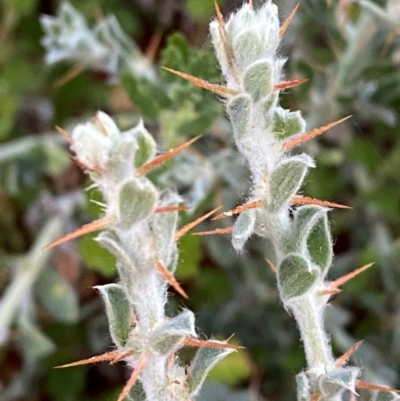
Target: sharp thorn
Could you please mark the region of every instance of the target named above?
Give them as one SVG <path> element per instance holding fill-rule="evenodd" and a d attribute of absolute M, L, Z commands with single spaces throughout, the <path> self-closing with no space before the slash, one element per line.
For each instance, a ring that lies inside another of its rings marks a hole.
<path fill-rule="evenodd" d="M 202 216 L 190 223 L 179 229 L 175 234 L 175 235 L 174 239 L 177 240 L 185 234 L 190 230 L 196 226 L 220 209 L 220 207 L 218 207 L 203 216 Z"/>
<path fill-rule="evenodd" d="M 346 117 L 341 119 L 334 122 L 332 122 L 322 127 L 317 128 L 309 132 L 293 138 L 288 140 L 283 143 L 283 151 L 287 151 L 306 142 L 311 139 L 321 134 L 350 118 L 352 116 L 348 116 Z"/>
<path fill-rule="evenodd" d="M 100 219 L 84 225 L 75 231 L 64 236 L 46 245 L 43 249 L 48 249 L 61 244 L 68 241 L 79 237 L 86 234 L 104 229 L 108 227 L 115 222 L 115 217 L 106 217 L 101 219 Z"/>
<path fill-rule="evenodd" d="M 329 283 L 330 288 L 335 288 L 339 287 L 344 284 L 348 281 L 360 274 L 366 270 L 374 264 L 375 263 L 370 263 L 366 265 L 365 265 L 346 275 L 341 277 L 333 282 Z"/>
<path fill-rule="evenodd" d="M 308 197 L 306 197 L 299 195 L 297 195 L 292 197 L 291 202 L 293 204 L 299 204 L 303 205 L 307 204 L 316 205 L 332 208 L 352 209 L 351 208 L 351 207 L 344 205 L 332 202 L 320 200 Z"/>
<path fill-rule="evenodd" d="M 188 296 L 187 294 L 180 285 L 175 278 L 171 272 L 169 272 L 167 268 L 159 261 L 155 264 L 156 269 L 165 280 L 183 297 L 188 300 Z"/>
<path fill-rule="evenodd" d="M 282 37 L 286 31 L 291 22 L 295 15 L 298 9 L 299 5 L 299 3 L 298 3 L 284 22 L 281 26 L 279 30 L 279 37 Z"/>
<path fill-rule="evenodd" d="M 136 172 L 136 176 L 140 177 L 141 176 L 145 175 L 152 170 L 157 167 L 161 164 L 175 156 L 182 151 L 187 148 L 193 143 L 201 137 L 197 136 L 190 140 L 168 151 L 148 162 L 141 166 Z"/>

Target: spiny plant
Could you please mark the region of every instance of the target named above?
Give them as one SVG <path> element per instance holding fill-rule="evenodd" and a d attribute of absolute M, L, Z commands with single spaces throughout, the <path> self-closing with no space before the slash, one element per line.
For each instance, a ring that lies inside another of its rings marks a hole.
<path fill-rule="evenodd" d="M 316 167 L 313 158 L 304 153 L 294 153 L 293 149 L 344 121 L 347 117 L 306 133 L 306 124 L 299 111 L 286 110 L 279 105 L 279 92 L 299 84 L 304 80 L 282 81 L 282 70 L 285 60 L 276 54 L 281 39 L 295 13 L 296 8 L 285 22 L 280 26 L 276 7 L 270 0 L 256 11 L 251 0 L 225 22 L 216 2 L 217 19 L 210 23 L 211 38 L 226 84 L 222 86 L 209 83 L 183 72 L 167 69 L 201 87 L 214 92 L 223 98 L 229 118 L 232 124 L 234 139 L 238 149 L 246 161 L 251 174 L 252 186 L 246 203 L 228 212 L 220 214 L 216 218 L 238 215 L 232 230 L 232 244 L 238 252 L 242 251 L 247 240 L 254 234 L 271 241 L 274 249 L 273 262 L 268 260 L 269 265 L 276 272 L 279 295 L 284 307 L 296 320 L 304 347 L 307 361 L 307 369 L 296 376 L 298 401 L 340 400 L 347 396 L 356 397 L 356 387 L 382 391 L 377 395 L 383 399 L 393 399 L 397 397 L 394 389 L 365 382 L 360 380 L 361 369 L 348 364 L 348 360 L 361 343 L 357 343 L 340 357 L 334 356 L 329 339 L 324 327 L 324 311 L 332 295 L 339 293 L 342 285 L 372 265 L 366 265 L 334 281 L 328 281 L 327 274 L 333 259 L 332 241 L 327 214 L 331 208 L 346 206 L 301 196 L 299 192 L 309 169 Z"/>
<path fill-rule="evenodd" d="M 237 348 L 222 341 L 213 340 L 205 341 L 197 338 L 193 311 L 185 309 L 176 316 L 168 317 L 165 312 L 168 282 L 186 299 L 186 294 L 173 276 L 178 260 L 177 240 L 201 221 L 211 215 L 213 211 L 178 230 L 178 212 L 183 209 L 179 195 L 172 191 L 158 189 L 145 175 L 192 144 L 196 138 L 156 157 L 156 145 L 153 138 L 145 128 L 142 122 L 130 130 L 122 132 L 107 114 L 99 112 L 93 120 L 75 127 L 70 136 L 66 131 L 59 130 L 68 140 L 75 155 L 74 160 L 90 177 L 103 196 L 103 217 L 48 245 L 49 248 L 86 233 L 103 230 L 95 239 L 115 256 L 117 269 L 120 277 L 119 283 L 97 286 L 105 304 L 110 334 L 115 346 L 115 350 L 96 357 L 61 366 L 66 367 L 102 361 L 113 363 L 124 360 L 134 371 L 119 396 L 118 401 L 122 401 L 126 397 L 133 400 L 161 401 L 172 400 L 189 401 L 197 395 L 208 372 L 221 358 Z M 176 354 L 184 346 L 200 347 L 189 366 L 181 364 Z"/>

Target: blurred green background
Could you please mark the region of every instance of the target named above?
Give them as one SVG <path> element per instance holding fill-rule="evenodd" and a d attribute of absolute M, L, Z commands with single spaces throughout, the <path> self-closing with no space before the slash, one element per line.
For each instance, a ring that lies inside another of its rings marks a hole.
<path fill-rule="evenodd" d="M 212 0 L 101 0 L 71 1 L 74 13 L 60 17 L 60 1 L 20 0 L 1 0 L 0 15 L 0 399 L 26 401 L 115 400 L 129 375 L 124 366 L 92 365 L 56 371 L 54 366 L 103 353 L 111 347 L 103 306 L 93 286 L 117 279 L 112 257 L 88 236 L 48 252 L 41 249 L 46 243 L 98 217 L 100 209 L 87 199 L 98 197 L 78 167 L 69 160 L 66 141 L 55 130 L 56 125 L 67 130 L 93 116 L 99 108 L 113 115 L 124 130 L 142 118 L 163 151 L 195 135 L 204 134 L 192 150 L 180 156 L 153 175 L 158 185 L 178 188 L 191 208 L 181 216 L 182 224 L 221 204 L 226 211 L 244 202 L 250 180 L 232 143 L 229 123 L 217 98 L 160 69 L 160 65 L 177 69 L 216 83 L 222 83 L 206 29 L 214 12 Z M 280 53 L 288 59 L 285 70 L 287 79 L 308 78 L 305 84 L 282 94 L 283 107 L 302 111 L 310 129 L 348 115 L 353 117 L 303 148 L 317 160 L 317 167 L 309 175 L 303 194 L 349 205 L 351 210 L 335 210 L 330 214 L 336 254 L 330 278 L 336 278 L 372 260 L 375 266 L 346 285 L 327 310 L 326 324 L 337 356 L 361 339 L 365 340 L 352 361 L 363 368 L 363 380 L 400 388 L 400 159 L 399 122 L 400 98 L 400 5 L 398 1 L 302 0 L 296 16 L 283 38 Z M 180 242 L 180 264 L 176 276 L 191 298 L 186 302 L 172 292 L 169 304 L 171 313 L 186 305 L 197 313 L 197 329 L 203 338 L 213 335 L 224 339 L 234 334 L 234 341 L 247 349 L 224 359 L 211 373 L 200 400 L 294 400 L 295 376 L 306 364 L 294 321 L 279 304 L 273 273 L 263 258 L 271 253 L 268 245 L 254 237 L 243 255 L 234 254 L 228 236 L 199 237 L 187 234 Z M 40 25 L 39 16 L 47 14 L 58 24 L 51 35 Z M 297 3 L 291 0 L 277 2 L 282 22 Z M 241 1 L 226 0 L 219 3 L 225 16 L 241 5 Z M 201 231 L 233 224 L 229 219 L 203 223 Z M 57 56 L 60 61 L 46 65 L 46 42 Z M 111 13 L 117 20 L 102 30 L 96 28 Z M 96 59 L 96 48 L 105 52 Z M 182 358 L 190 358 L 190 351 L 182 353 Z"/>

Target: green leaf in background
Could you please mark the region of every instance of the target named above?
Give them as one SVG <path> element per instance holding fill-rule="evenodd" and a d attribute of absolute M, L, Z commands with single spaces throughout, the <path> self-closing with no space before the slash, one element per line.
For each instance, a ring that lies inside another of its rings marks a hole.
<path fill-rule="evenodd" d="M 16 112 L 17 104 L 16 100 L 12 96 L 4 97 L 0 96 L 1 101 L 0 102 L 0 140 L 4 139 L 8 136 L 14 125 L 15 121 L 14 122 Z"/>
<path fill-rule="evenodd" d="M 182 104 L 187 103 L 185 107 L 187 110 L 191 110 L 192 116 L 181 120 L 180 126 L 178 129 L 178 133 L 188 136 L 200 134 L 208 129 L 216 118 L 221 114 L 221 107 L 212 94 L 205 90 L 194 86 L 185 80 L 167 71 L 162 71 L 161 76 L 169 85 L 167 88 L 169 97 L 172 103 L 169 108 L 177 112 L 182 109 Z M 191 49 L 185 38 L 180 33 L 175 33 L 168 38 L 167 47 L 162 51 L 160 65 L 187 73 L 214 83 L 220 81 L 220 77 L 219 72 L 216 66 L 214 55 L 210 52 L 196 49 Z"/>
<path fill-rule="evenodd" d="M 17 337 L 17 341 L 19 342 L 20 346 L 23 350 L 24 354 L 29 361 L 33 362 L 51 353 L 55 350 L 55 344 L 47 337 L 36 327 L 28 323 L 24 323 L 20 326 L 20 330 Z"/>
<path fill-rule="evenodd" d="M 204 0 L 200 1 L 196 0 L 185 0 L 185 6 L 192 18 L 202 21 L 208 21 L 215 13 L 215 9 L 213 0 Z M 221 6 L 224 2 L 224 0 L 218 0 L 217 3 Z"/>
<path fill-rule="evenodd" d="M 201 258 L 200 247 L 201 242 L 199 236 L 191 235 L 184 235 L 179 241 L 179 249 L 180 253 L 179 262 L 176 273 L 177 280 L 185 280 L 193 278 L 197 276 L 199 272 L 199 266 Z"/>
<path fill-rule="evenodd" d="M 97 234 L 86 234 L 80 241 L 78 247 L 79 252 L 81 257 L 85 263 L 87 267 L 98 272 L 107 277 L 110 277 L 116 274 L 115 263 L 115 258 L 108 250 L 103 247 L 94 239 Z"/>
<path fill-rule="evenodd" d="M 251 370 L 250 360 L 246 354 L 246 351 L 240 349 L 240 351 L 232 353 L 228 355 L 217 364 L 209 373 L 207 377 L 207 381 L 218 381 L 222 382 L 231 386 L 237 385 L 246 380 L 250 378 Z"/>
<path fill-rule="evenodd" d="M 77 321 L 79 312 L 78 296 L 75 290 L 59 273 L 52 269 L 45 269 L 42 273 L 37 283 L 37 293 L 41 302 L 46 309 L 56 320 L 67 323 L 72 323 Z"/>
<path fill-rule="evenodd" d="M 132 101 L 140 110 L 143 115 L 148 118 L 157 118 L 161 110 L 161 109 L 169 106 L 169 100 L 165 94 L 164 89 L 161 83 L 155 84 L 144 78 L 136 77 L 130 74 L 126 74 L 122 76 L 122 83 L 129 96 Z"/>
<path fill-rule="evenodd" d="M 53 400 L 62 401 L 72 401 L 81 399 L 80 395 L 85 387 L 85 373 L 86 367 L 81 366 L 77 366 L 69 369 L 51 369 L 48 373 L 47 380 L 45 385 Z"/>

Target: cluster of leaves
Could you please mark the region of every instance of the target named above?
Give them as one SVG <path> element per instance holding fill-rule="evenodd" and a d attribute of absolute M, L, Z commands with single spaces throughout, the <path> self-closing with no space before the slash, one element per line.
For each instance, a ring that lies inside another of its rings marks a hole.
<path fill-rule="evenodd" d="M 87 203 L 78 193 L 84 184 L 82 176 L 67 160 L 61 138 L 52 131 L 55 124 L 65 127 L 100 108 L 117 114 L 122 127 L 137 121 L 136 111 L 145 116 L 163 149 L 174 146 L 184 137 L 210 132 L 198 142 L 197 150 L 168 165 L 155 179 L 187 192 L 200 212 L 216 203 L 229 210 L 240 204 L 248 185 L 247 175 L 230 144 L 230 133 L 220 106 L 210 94 L 157 68 L 162 65 L 219 83 L 214 57 L 205 50 L 193 50 L 180 34 L 163 35 L 164 48 L 154 64 L 158 84 L 121 71 L 120 84 L 109 84 L 103 71 L 85 69 L 69 80 L 65 79 L 73 66 L 67 61 L 45 69 L 39 13 L 57 14 L 58 2 L 4 0 L 0 18 L 0 63 L 2 68 L 0 98 L 0 180 L 0 251 L 0 282 L 3 302 L 13 284 L 26 283 L 18 299 L 7 341 L 0 343 L 0 398 L 9 399 L 35 399 L 92 399 L 117 396 L 125 380 L 124 369 L 100 367 L 79 367 L 63 370 L 51 370 L 53 366 L 103 352 L 110 345 L 101 302 L 90 287 L 114 279 L 113 260 L 88 237 L 75 244 L 66 244 L 38 261 L 36 252 L 59 233 L 59 223 L 67 232 L 97 216 L 97 205 Z M 302 110 L 309 126 L 317 126 L 352 113 L 352 122 L 338 127 L 319 141 L 309 145 L 318 165 L 309 175 L 304 190 L 308 196 L 336 201 L 354 207 L 351 211 L 334 211 L 332 215 L 336 255 L 331 276 L 336 277 L 374 259 L 375 266 L 345 287 L 345 291 L 335 298 L 326 321 L 335 351 L 340 355 L 359 339 L 366 339 L 356 358 L 363 367 L 363 378 L 400 388 L 400 351 L 396 333 L 400 331 L 399 265 L 400 253 L 399 172 L 398 112 L 400 105 L 400 83 L 398 73 L 400 39 L 396 32 L 395 1 L 360 2 L 304 0 L 284 38 L 281 51 L 288 57 L 285 74 L 291 78 L 307 78 L 308 82 L 284 95 L 283 103 L 289 108 Z M 277 301 L 275 277 L 264 262 L 269 250 L 257 238 L 250 241 L 245 255 L 238 256 L 232 251 L 229 237 L 206 237 L 186 236 L 180 242 L 181 258 L 176 274 L 190 297 L 186 304 L 197 313 L 197 325 L 208 335 L 235 336 L 248 351 L 220 364 L 211 376 L 224 382 L 204 389 L 204 400 L 248 399 L 248 392 L 230 390 L 229 385 L 255 388 L 257 393 L 269 399 L 293 400 L 294 374 L 304 366 L 304 357 L 295 325 Z M 127 37 L 136 37 L 142 43 L 161 27 L 171 31 L 188 29 L 156 15 L 156 10 L 165 11 L 162 2 L 128 2 L 92 0 L 84 3 L 76 1 L 72 4 L 91 21 L 95 21 L 96 10 L 115 14 Z M 206 19 L 192 22 L 190 32 L 205 32 L 212 1 L 188 2 L 186 11 Z M 297 2 L 289 0 L 278 4 L 281 15 L 288 15 Z M 29 281 L 24 278 L 36 262 L 42 266 Z M 180 308 L 179 300 L 171 300 L 171 315 Z M 181 161 L 189 173 L 197 172 L 188 179 L 179 168 Z M 214 222 L 203 223 L 204 230 L 218 227 Z M 141 26 L 140 18 L 145 20 L 151 28 Z M 81 269 L 80 256 L 89 268 Z M 183 6 L 173 1 L 179 14 Z M 138 109 L 126 100 L 125 91 Z M 225 9 L 233 5 L 226 0 Z M 183 213 L 183 222 L 190 217 Z"/>

